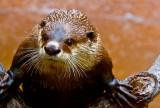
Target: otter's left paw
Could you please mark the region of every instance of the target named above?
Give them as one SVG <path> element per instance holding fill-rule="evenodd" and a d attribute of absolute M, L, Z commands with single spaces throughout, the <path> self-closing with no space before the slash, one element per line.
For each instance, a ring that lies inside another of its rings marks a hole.
<path fill-rule="evenodd" d="M 133 104 L 131 103 L 136 102 L 137 98 L 137 97 L 130 93 L 129 90 L 132 90 L 133 88 L 131 85 L 127 84 L 126 84 L 122 82 L 117 79 L 114 79 L 113 81 L 107 84 L 107 89 L 106 87 L 107 93 L 108 95 L 111 101 L 111 102 L 115 102 L 116 101 L 119 105 L 121 107 L 133 107 Z"/>

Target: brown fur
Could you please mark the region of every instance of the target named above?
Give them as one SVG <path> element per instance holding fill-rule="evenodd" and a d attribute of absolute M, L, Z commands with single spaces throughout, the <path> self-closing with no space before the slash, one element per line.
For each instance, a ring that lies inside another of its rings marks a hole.
<path fill-rule="evenodd" d="M 37 25 L 34 30 L 33 34 L 25 39 L 21 44 L 18 49 L 15 55 L 13 62 L 13 66 L 17 67 L 25 73 L 24 84 L 24 91 L 28 95 L 32 95 L 31 90 L 36 89 L 43 88 L 48 88 L 52 90 L 58 89 L 58 91 L 64 91 L 61 95 L 66 94 L 66 91 L 83 90 L 85 91 L 84 96 L 85 98 L 85 93 L 90 93 L 84 88 L 91 88 L 88 85 L 97 87 L 94 89 L 98 89 L 97 86 L 103 85 L 104 79 L 106 79 L 109 81 L 113 79 L 112 70 L 112 64 L 111 60 L 106 51 L 103 47 L 98 33 L 95 28 L 90 22 L 84 14 L 77 10 L 67 10 L 56 10 L 44 19 L 41 24 Z M 47 45 L 49 41 L 53 41 L 53 40 L 59 43 L 59 48 L 64 52 L 58 57 L 48 57 L 43 51 L 43 47 Z M 71 37 L 74 41 L 72 45 L 73 46 L 69 46 L 64 42 Z M 95 37 L 93 39 L 89 39 L 86 34 L 91 31 L 94 32 Z M 46 33 L 48 39 L 47 41 L 43 41 L 42 34 Z M 64 36 L 60 36 L 57 34 L 57 36 L 53 36 L 60 32 Z M 72 61 L 76 66 L 71 68 L 69 67 L 73 66 Z M 69 60 L 65 58 L 68 57 L 72 62 L 69 62 Z M 71 94 L 67 92 L 67 94 L 73 95 L 72 91 Z M 100 92 L 103 88 L 99 88 Z M 39 84 L 38 88 L 35 85 Z M 94 96 L 95 91 L 92 95 Z M 68 61 L 70 65 L 68 63 L 67 65 Z M 33 98 L 33 96 L 30 97 Z"/>

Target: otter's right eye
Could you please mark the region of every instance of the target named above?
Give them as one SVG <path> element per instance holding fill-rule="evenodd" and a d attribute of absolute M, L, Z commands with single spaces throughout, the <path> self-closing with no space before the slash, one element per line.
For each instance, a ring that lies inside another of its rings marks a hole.
<path fill-rule="evenodd" d="M 42 39 L 45 41 L 49 40 L 48 39 L 48 37 L 46 33 L 42 34 Z"/>

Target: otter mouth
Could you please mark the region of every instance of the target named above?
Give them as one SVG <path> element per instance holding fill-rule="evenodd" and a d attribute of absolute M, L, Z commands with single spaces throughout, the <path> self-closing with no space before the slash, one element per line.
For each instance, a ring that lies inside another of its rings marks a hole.
<path fill-rule="evenodd" d="M 59 60 L 51 59 L 47 59 L 50 61 L 55 62 L 59 62 Z"/>

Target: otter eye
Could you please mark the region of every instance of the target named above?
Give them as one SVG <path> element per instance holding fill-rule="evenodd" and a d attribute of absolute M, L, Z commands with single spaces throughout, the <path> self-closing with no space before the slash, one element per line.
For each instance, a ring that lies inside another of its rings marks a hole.
<path fill-rule="evenodd" d="M 42 34 L 42 39 L 45 41 L 49 40 L 48 39 L 48 37 L 46 33 Z"/>
<path fill-rule="evenodd" d="M 87 33 L 87 37 L 91 39 L 91 40 L 95 38 L 95 33 L 92 31 Z"/>
<path fill-rule="evenodd" d="M 45 20 L 44 22 L 43 20 L 40 24 L 41 27 L 43 28 L 46 24 Z"/>
<path fill-rule="evenodd" d="M 65 42 L 66 44 L 70 46 L 74 43 L 73 39 L 67 39 Z"/>

